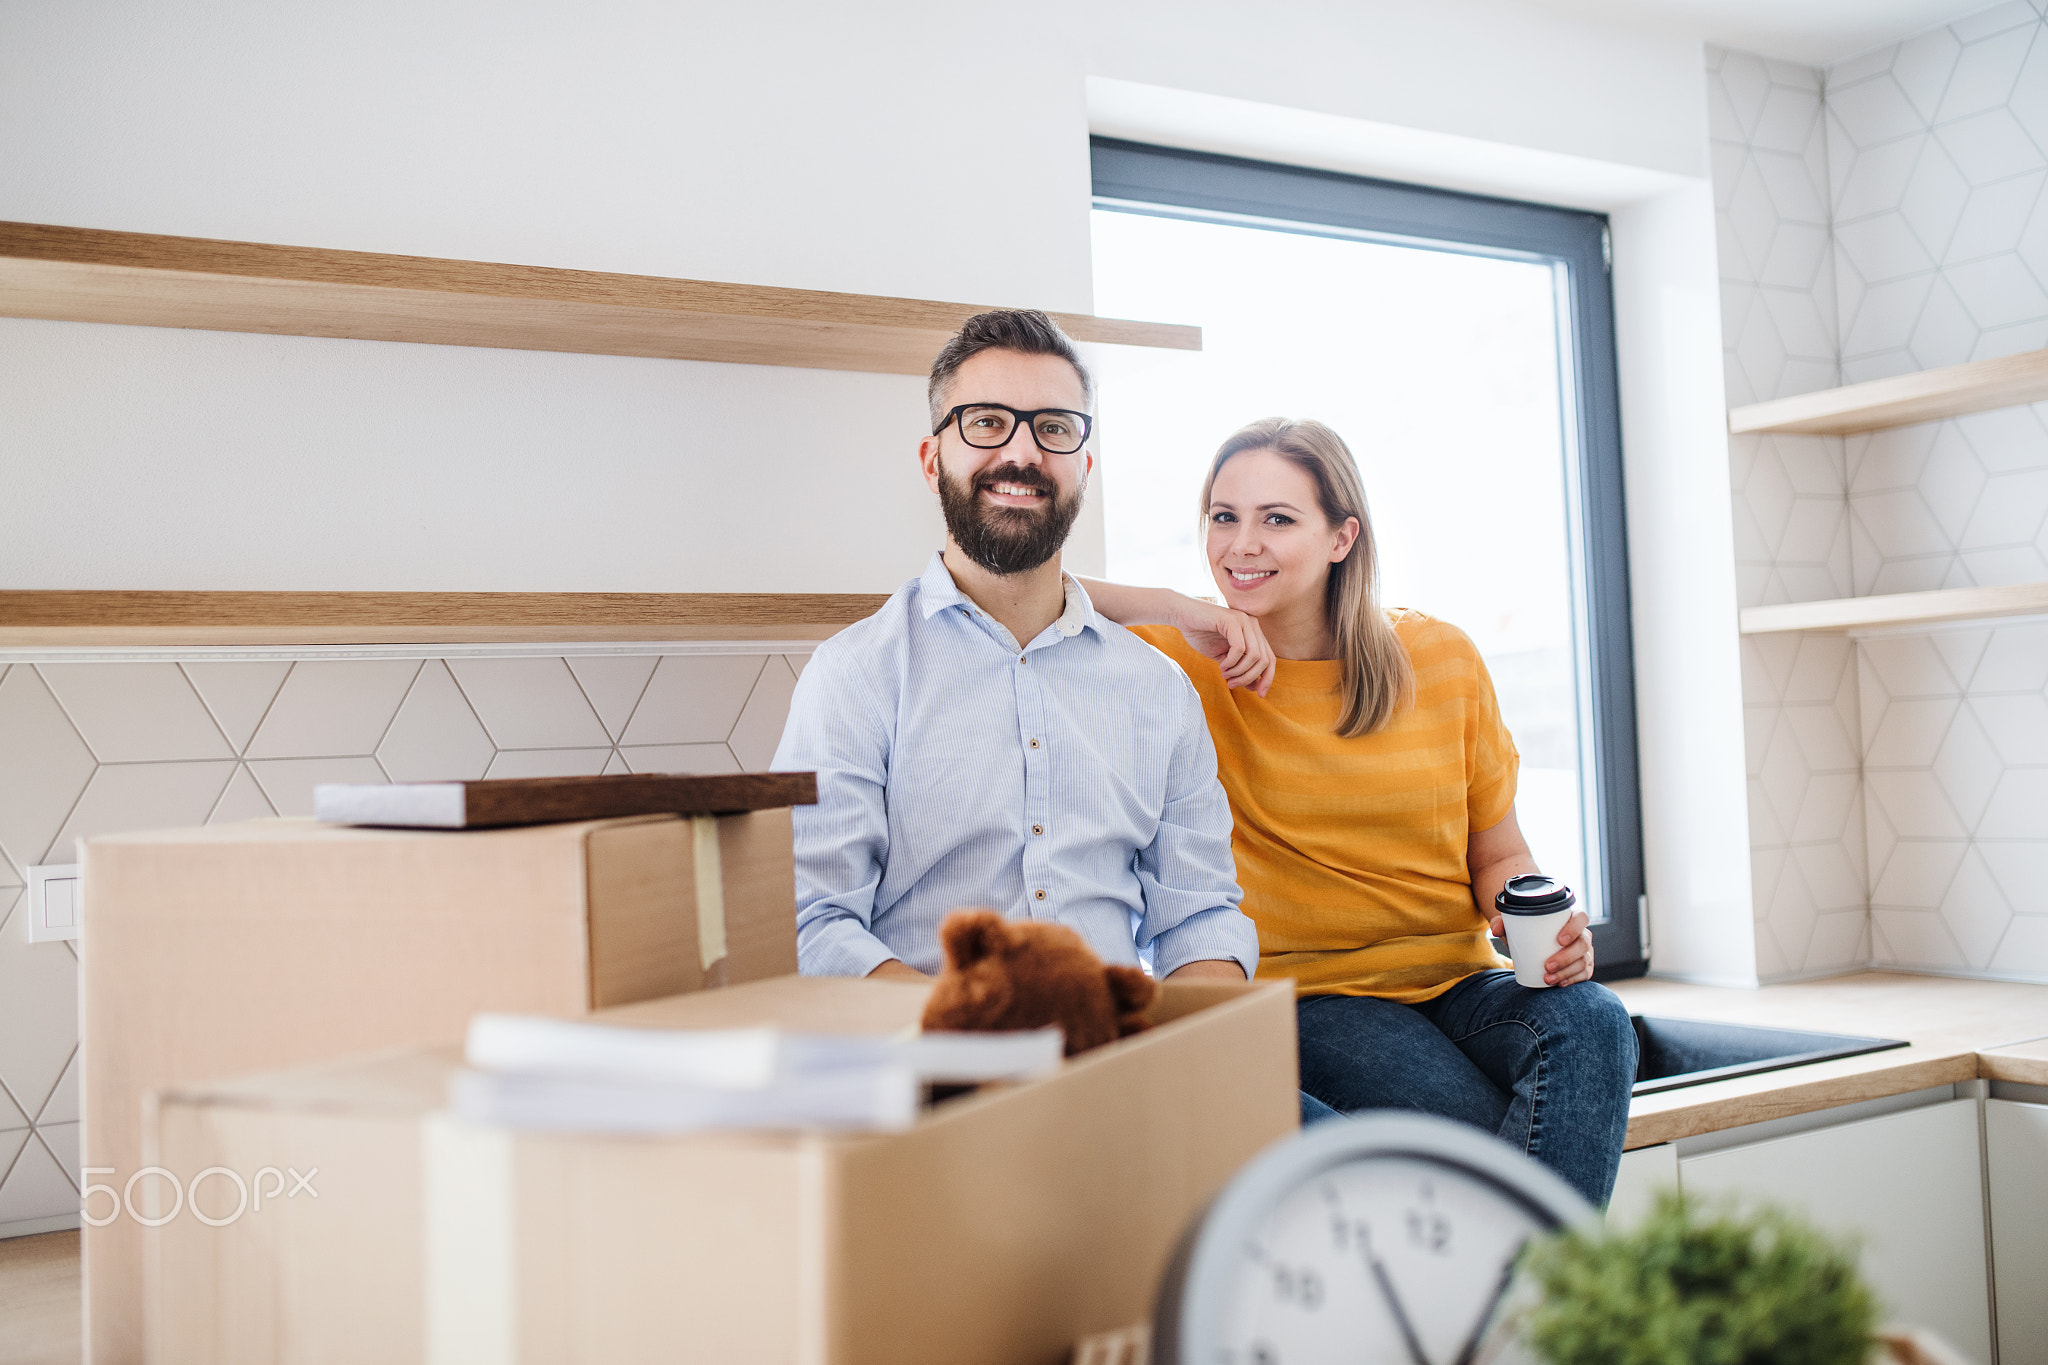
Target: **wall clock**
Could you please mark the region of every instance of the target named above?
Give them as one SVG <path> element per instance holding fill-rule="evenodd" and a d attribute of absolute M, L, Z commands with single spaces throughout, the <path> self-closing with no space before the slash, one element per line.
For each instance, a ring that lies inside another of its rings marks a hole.
<path fill-rule="evenodd" d="M 1493 1137 L 1449 1120 L 1405 1114 L 1375 1114 L 1323 1124 L 1271 1147 L 1246 1166 L 1189 1230 L 1162 1282 L 1153 1326 L 1154 1365 L 1474 1365 L 1509 1293 L 1516 1256 L 1527 1240 L 1598 1215 L 1555 1174 Z"/>

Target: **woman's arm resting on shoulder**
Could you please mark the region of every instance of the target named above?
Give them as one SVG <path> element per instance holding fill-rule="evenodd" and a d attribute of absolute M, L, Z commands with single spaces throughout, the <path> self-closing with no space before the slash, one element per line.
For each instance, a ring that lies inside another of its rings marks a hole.
<path fill-rule="evenodd" d="M 1171 626 L 1183 635 L 1191 648 L 1216 661 L 1229 688 L 1248 687 L 1263 697 L 1271 685 L 1275 671 L 1275 654 L 1267 643 L 1255 617 L 1242 612 L 1194 599 L 1168 589 L 1134 587 L 1090 578 L 1078 578 L 1098 611 L 1120 625 L 1158 624 Z"/>
<path fill-rule="evenodd" d="M 1496 937 L 1505 937 L 1500 915 L 1494 910 L 1494 901 L 1510 877 L 1539 872 L 1512 810 L 1492 828 L 1468 835 L 1468 867 L 1475 904 Z M 1594 968 L 1593 947 L 1584 910 L 1575 911 L 1559 934 L 1560 950 L 1545 961 L 1545 980 L 1555 987 L 1590 979 Z"/>

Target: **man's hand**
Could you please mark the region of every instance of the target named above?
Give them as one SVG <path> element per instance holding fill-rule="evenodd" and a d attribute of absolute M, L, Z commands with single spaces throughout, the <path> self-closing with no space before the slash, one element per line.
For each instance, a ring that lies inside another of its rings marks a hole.
<path fill-rule="evenodd" d="M 1246 979 L 1242 966 L 1234 960 L 1198 960 L 1184 964 L 1170 973 L 1166 980 L 1219 980 L 1240 982 Z"/>
<path fill-rule="evenodd" d="M 899 959 L 892 958 L 882 963 L 868 974 L 868 979 L 877 979 L 898 980 L 925 983 L 931 979 L 923 973 L 909 966 Z"/>
<path fill-rule="evenodd" d="M 1546 983 L 1552 986 L 1561 986 L 1591 979 L 1594 969 L 1594 953 L 1586 912 L 1576 909 L 1558 935 L 1561 950 L 1547 959 L 1544 965 Z M 1492 934 L 1496 938 L 1506 938 L 1501 915 L 1493 914 L 1488 917 Z"/>
<path fill-rule="evenodd" d="M 1182 633 L 1190 647 L 1216 661 L 1229 688 L 1249 687 L 1261 698 L 1267 694 L 1276 673 L 1276 655 L 1268 643 L 1256 618 L 1243 612 L 1179 595 L 1171 625 Z"/>

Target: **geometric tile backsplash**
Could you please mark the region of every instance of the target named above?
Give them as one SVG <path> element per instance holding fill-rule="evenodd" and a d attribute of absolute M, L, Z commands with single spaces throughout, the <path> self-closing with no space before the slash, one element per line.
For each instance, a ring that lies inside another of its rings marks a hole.
<path fill-rule="evenodd" d="M 192 661 L 0 663 L 0 1236 L 72 1224 L 78 1207 L 77 960 L 69 942 L 29 943 L 21 904 L 28 866 L 73 861 L 73 840 L 100 834 L 310 812 L 315 784 L 635 772 L 739 772 L 769 767 L 805 655 L 693 652 L 682 654 Z"/>
<path fill-rule="evenodd" d="M 2011 2 L 1823 70 L 1710 49 L 1709 90 L 1728 402 L 1733 405 L 2048 346 L 2048 25 L 2034 6 Z M 1767 978 L 1830 971 L 1859 962 L 2048 979 L 2048 655 L 2048 624 L 2016 622 L 1846 640 L 1818 635 L 1744 637 L 1743 653 L 1759 974 Z M 2048 580 L 2048 403 L 1851 437 L 1731 437 L 1730 464 L 1740 605 Z"/>

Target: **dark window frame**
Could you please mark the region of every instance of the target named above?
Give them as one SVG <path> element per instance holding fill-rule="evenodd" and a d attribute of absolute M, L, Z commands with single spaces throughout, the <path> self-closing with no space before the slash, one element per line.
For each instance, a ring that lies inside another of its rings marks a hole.
<path fill-rule="evenodd" d="M 1283 231 L 1342 230 L 1342 235 L 1417 247 L 1553 263 L 1562 268 L 1568 391 L 1563 395 L 1567 470 L 1577 475 L 1568 524 L 1575 533 L 1576 577 L 1585 599 L 1577 605 L 1591 690 L 1593 761 L 1605 919 L 1592 926 L 1600 980 L 1637 976 L 1647 971 L 1640 916 L 1644 879 L 1623 473 L 1608 222 L 1602 214 L 1094 136 L 1090 141 L 1096 207 L 1169 216 L 1226 215 Z"/>

